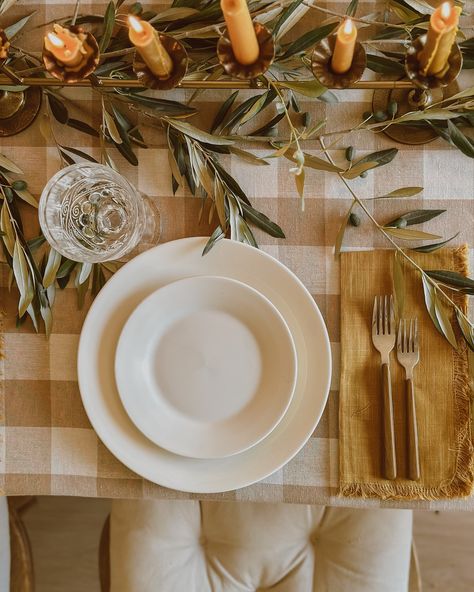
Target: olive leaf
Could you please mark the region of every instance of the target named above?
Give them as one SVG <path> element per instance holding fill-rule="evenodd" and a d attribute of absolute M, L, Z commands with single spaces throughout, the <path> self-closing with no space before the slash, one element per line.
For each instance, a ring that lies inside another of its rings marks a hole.
<path fill-rule="evenodd" d="M 0 216 L 0 230 L 3 232 L 2 239 L 7 250 L 11 257 L 13 255 L 16 238 L 15 232 L 11 222 L 9 210 L 6 202 L 4 201 L 1 209 Z"/>
<path fill-rule="evenodd" d="M 422 284 L 424 293 L 424 297 L 426 308 L 437 330 L 443 335 L 444 335 L 438 320 L 435 310 L 435 290 L 428 280 L 424 273 L 422 273 Z"/>
<path fill-rule="evenodd" d="M 220 228 L 225 230 L 227 227 L 227 221 L 225 203 L 225 190 L 223 185 L 218 176 L 215 176 L 214 181 L 214 201 L 219 221 Z"/>
<path fill-rule="evenodd" d="M 33 284 L 29 273 L 29 269 L 22 245 L 20 243 L 18 239 L 15 242 L 12 260 L 13 271 L 16 283 L 20 293 L 20 298 L 18 306 L 18 311 L 19 317 L 22 317 L 26 312 L 34 297 L 34 293 Z"/>
<path fill-rule="evenodd" d="M 44 323 L 45 327 L 45 332 L 47 339 L 51 335 L 52 329 L 53 318 L 50 304 L 46 296 L 43 300 L 40 300 L 40 313 Z M 38 324 L 36 320 L 36 330 L 38 333 Z M 31 316 L 29 308 L 28 312 Z"/>
<path fill-rule="evenodd" d="M 367 54 L 367 68 L 377 73 L 386 74 L 405 74 L 404 66 L 399 62 L 382 56 L 371 54 Z"/>
<path fill-rule="evenodd" d="M 429 221 L 447 211 L 443 209 L 418 209 L 416 210 L 410 211 L 403 214 L 397 218 L 389 222 L 384 225 L 386 227 L 401 227 L 419 224 Z"/>
<path fill-rule="evenodd" d="M 158 13 L 157 15 L 150 19 L 149 23 L 164 22 L 168 22 L 172 21 L 185 19 L 189 17 L 198 15 L 199 11 L 195 8 L 183 7 L 175 7 L 166 9 Z"/>
<path fill-rule="evenodd" d="M 436 243 L 433 243 L 416 247 L 412 247 L 411 250 L 419 252 L 429 253 L 437 250 L 445 245 L 451 241 L 459 235 L 459 232 L 447 239 Z"/>
<path fill-rule="evenodd" d="M 18 174 L 23 174 L 23 171 L 14 163 L 4 155 L 0 153 L 0 168 L 4 169 L 10 172 Z"/>
<path fill-rule="evenodd" d="M 463 313 L 458 309 L 456 309 L 456 314 L 457 320 L 463 336 L 467 344 L 472 351 L 474 351 L 474 327 Z"/>
<path fill-rule="evenodd" d="M 115 5 L 113 0 L 111 0 L 108 5 L 105 12 L 104 19 L 104 30 L 101 38 L 99 44 L 99 48 L 100 52 L 104 52 L 107 48 L 110 42 L 115 23 Z"/>
<path fill-rule="evenodd" d="M 326 37 L 334 30 L 338 23 L 330 23 L 309 31 L 301 36 L 287 47 L 286 48 L 283 55 L 277 59 L 284 60 L 296 54 L 301 53 Z"/>
<path fill-rule="evenodd" d="M 79 149 L 61 145 L 59 145 L 60 149 L 63 151 L 71 153 L 87 161 L 97 163 L 97 160 L 93 157 L 87 153 L 80 150 Z"/>
<path fill-rule="evenodd" d="M 303 0 L 294 0 L 280 15 L 276 21 L 272 33 L 274 38 L 277 38 L 282 27 L 295 11 L 301 4 Z"/>
<path fill-rule="evenodd" d="M 356 13 L 358 6 L 358 1 L 360 0 L 351 0 L 346 10 L 345 14 L 348 16 L 354 16 Z"/>
<path fill-rule="evenodd" d="M 474 291 L 474 280 L 459 273 L 454 271 L 442 270 L 425 270 L 425 272 L 428 276 L 437 281 L 457 289 L 472 291 Z"/>
<path fill-rule="evenodd" d="M 9 26 L 4 29 L 4 33 L 9 40 L 13 39 L 23 28 L 28 22 L 31 18 L 36 12 L 36 11 L 26 16 Z"/>
<path fill-rule="evenodd" d="M 65 258 L 65 259 L 60 266 L 56 274 L 56 279 L 61 279 L 69 277 L 69 276 L 73 270 L 78 264 L 76 261 L 73 261 Z"/>
<path fill-rule="evenodd" d="M 236 91 L 230 95 L 223 103 L 217 113 L 215 117 L 210 130 L 212 135 L 219 127 L 228 113 L 236 99 L 240 91 Z"/>
<path fill-rule="evenodd" d="M 320 83 L 317 79 L 311 80 L 290 82 L 286 81 L 284 82 L 280 81 L 275 84 L 279 87 L 287 88 L 304 96 L 312 98 L 317 98 L 324 94 L 328 89 Z"/>
<path fill-rule="evenodd" d="M 435 239 L 442 238 L 438 235 L 437 235 L 417 230 L 405 228 L 399 228 L 384 226 L 383 230 L 395 237 L 400 239 L 409 240 L 416 240 Z"/>
<path fill-rule="evenodd" d="M 178 121 L 174 119 L 167 119 L 168 123 L 177 130 L 194 139 L 207 144 L 220 146 L 231 145 L 235 142 L 231 140 L 217 136 L 215 136 L 197 128 L 189 123 Z"/>
<path fill-rule="evenodd" d="M 403 263 L 400 255 L 398 251 L 395 251 L 393 261 L 393 271 L 392 275 L 393 283 L 393 291 L 394 291 L 396 307 L 398 318 L 402 317 L 404 312 L 405 302 L 406 287 L 404 270 L 403 269 Z"/>
<path fill-rule="evenodd" d="M 359 162 L 350 168 L 346 171 L 341 174 L 345 179 L 352 180 L 358 177 L 363 173 L 374 168 L 378 167 L 380 165 L 375 161 L 371 161 L 367 162 Z"/>
<path fill-rule="evenodd" d="M 344 170 L 336 166 L 329 162 L 312 155 L 304 152 L 304 164 L 310 168 L 323 171 L 340 173 Z M 285 150 L 284 157 L 293 162 L 296 162 L 296 160 L 291 153 L 286 152 Z"/>
<path fill-rule="evenodd" d="M 45 269 L 43 276 L 43 284 L 44 288 L 47 288 L 54 283 L 59 268 L 61 263 L 62 256 L 55 250 L 52 247 L 49 252 L 47 261 Z"/>
<path fill-rule="evenodd" d="M 119 131 L 116 123 L 112 115 L 104 108 L 104 117 L 107 130 L 114 143 L 120 145 L 123 141 Z"/>
<path fill-rule="evenodd" d="M 304 211 L 304 194 L 305 176 L 305 172 L 303 167 L 299 173 L 295 174 L 295 182 L 298 193 L 302 201 L 302 208 Z"/>
<path fill-rule="evenodd" d="M 230 146 L 230 152 L 235 155 L 244 160 L 250 163 L 259 166 L 263 166 L 271 164 L 264 159 L 258 157 L 252 153 L 234 146 Z"/>
<path fill-rule="evenodd" d="M 418 194 L 423 191 L 423 187 L 403 187 L 396 190 L 389 192 L 388 194 L 377 197 L 376 199 L 395 198 L 411 197 Z"/>
<path fill-rule="evenodd" d="M 421 15 L 429 15 L 433 14 L 434 10 L 432 6 L 422 0 L 403 0 L 404 3 Z"/>
<path fill-rule="evenodd" d="M 335 256 L 337 257 L 340 255 L 343 244 L 344 237 L 345 233 L 354 204 L 354 202 L 347 212 L 342 221 L 337 234 L 335 242 Z"/>
<path fill-rule="evenodd" d="M 99 132 L 86 123 L 79 120 L 73 118 L 69 118 L 66 124 L 70 127 L 87 134 L 94 137 L 99 137 Z"/>
<path fill-rule="evenodd" d="M 282 229 L 275 223 L 270 220 L 267 216 L 262 213 L 258 211 L 248 204 L 242 201 L 241 206 L 244 213 L 245 217 L 259 228 L 264 231 L 271 236 L 277 238 L 285 238 L 285 235 Z"/>
<path fill-rule="evenodd" d="M 272 132 L 276 132 L 276 126 L 285 116 L 285 111 L 280 112 L 282 113 L 278 113 L 264 125 L 260 127 L 251 133 L 250 136 L 271 136 Z"/>
<path fill-rule="evenodd" d="M 433 289 L 432 296 L 434 299 L 434 307 L 436 316 L 442 333 L 453 347 L 457 349 L 457 341 L 450 318 L 450 314 L 446 306 L 438 296 L 437 291 Z"/>
<path fill-rule="evenodd" d="M 355 165 L 364 163 L 375 162 L 377 163 L 377 166 L 381 166 L 385 165 L 389 163 L 394 159 L 398 152 L 398 149 L 394 148 L 389 148 L 391 149 L 387 149 L 371 153 L 363 157 L 354 163 Z"/>
<path fill-rule="evenodd" d="M 68 122 L 69 116 L 68 110 L 63 101 L 60 100 L 50 93 L 48 93 L 47 96 L 49 106 L 53 115 L 58 122 L 62 124 L 66 124 Z"/>
<path fill-rule="evenodd" d="M 474 143 L 471 139 L 464 135 L 458 127 L 448 120 L 447 124 L 448 128 L 449 136 L 454 145 L 464 154 L 469 157 L 474 158 Z"/>
<path fill-rule="evenodd" d="M 207 242 L 203 250 L 202 255 L 203 256 L 207 254 L 219 240 L 225 237 L 225 234 L 219 225 L 214 231 Z"/>
<path fill-rule="evenodd" d="M 409 112 L 405 114 L 394 120 L 390 123 L 402 123 L 411 121 L 430 120 L 446 120 L 458 118 L 460 114 L 447 109 L 437 108 L 432 108 L 421 111 L 415 111 Z M 374 124 L 378 126 L 387 124 L 385 122 L 381 124 Z"/>

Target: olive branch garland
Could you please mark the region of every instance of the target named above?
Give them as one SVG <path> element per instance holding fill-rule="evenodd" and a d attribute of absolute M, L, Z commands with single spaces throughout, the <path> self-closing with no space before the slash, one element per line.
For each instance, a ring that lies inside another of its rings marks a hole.
<path fill-rule="evenodd" d="M 218 239 L 229 234 L 231 238 L 257 246 L 250 223 L 278 239 L 284 237 L 282 229 L 253 207 L 239 184 L 220 163 L 219 154 L 231 154 L 264 167 L 270 158 L 285 157 L 296 165 L 289 170 L 295 175 L 296 188 L 304 205 L 305 168 L 336 173 L 349 188 L 348 180 L 366 176 L 371 169 L 388 164 L 396 156 L 396 149 L 375 152 L 355 161 L 353 148 L 347 149 L 348 167 L 336 166 L 328 152 L 354 130 L 379 133 L 388 126 L 413 124 L 428 127 L 469 157 L 474 157 L 474 142 L 461 130 L 473 126 L 474 87 L 426 109 L 397 117 L 397 104 L 391 104 L 387 112 L 366 113 L 360 124 L 352 129 L 325 133 L 325 121 L 311 122 L 310 113 L 301 113 L 297 95 L 328 101 L 337 99 L 316 80 L 299 80 L 300 72 L 307 70 L 311 47 L 334 30 L 336 23 L 331 21 L 287 43 L 280 41 L 301 19 L 307 10 L 316 10 L 336 20 L 345 16 L 305 0 L 252 3 L 253 17 L 270 27 L 277 42 L 277 55 L 274 64 L 262 81 L 266 86 L 264 92 L 241 103 L 237 102 L 238 92 L 233 93 L 222 103 L 209 134 L 186 121 L 197 112 L 193 105 L 152 97 L 128 89 L 108 91 L 94 86 L 101 95 L 102 123 L 98 130 L 69 114 L 68 101 L 59 91 L 45 88 L 49 114 L 58 123 L 99 138 L 102 162 L 116 168 L 108 148 L 112 146 L 133 165 L 139 164 L 133 146 L 147 147 L 138 126 L 132 122 L 130 115 L 137 111 L 147 118 L 147 125 L 163 127 L 167 137 L 174 190 L 185 185 L 202 201 L 201 216 L 206 203 L 210 201 L 209 220 L 216 216 L 218 223 L 206 246 L 206 253 Z M 27 242 L 23 236 L 21 217 L 17 202 L 23 200 L 35 207 L 35 201 L 21 181 L 11 181 L 8 176 L 12 172 L 18 173 L 18 167 L 3 157 L 0 163 L 2 208 L 0 214 L 0 230 L 6 257 L 20 291 L 19 320 L 31 315 L 37 330 L 41 316 L 49 333 L 51 326 L 51 312 L 56 284 L 63 288 L 74 275 L 80 306 L 91 281 L 93 293 L 97 292 L 116 267 L 114 263 L 99 265 L 79 264 L 61 257 L 52 250 L 46 253 L 42 236 Z M 126 10 L 119 1 L 109 3 L 104 15 L 80 15 L 78 2 L 73 19 L 75 23 L 101 28 L 100 43 L 103 60 L 95 74 L 127 79 L 131 76 L 129 56 L 132 52 L 123 27 L 121 13 L 133 12 L 185 42 L 191 58 L 190 73 L 195 78 L 219 79 L 224 73 L 214 60 L 216 39 L 223 26 L 219 3 L 215 0 L 177 0 L 162 13 L 144 12 L 139 1 Z M 365 42 L 375 53 L 368 54 L 368 67 L 379 74 L 403 75 L 403 54 L 384 49 L 424 33 L 432 8 L 422 0 L 392 0 L 383 14 L 355 17 L 358 1 L 352 0 L 345 12 L 362 25 L 381 28 L 374 38 Z M 452 327 L 439 300 L 453 307 L 463 335 L 472 349 L 473 326 L 446 292 L 447 288 L 472 294 L 473 281 L 444 270 L 428 272 L 418 268 L 424 284 L 427 306 L 435 324 L 454 346 Z M 433 218 L 442 211 L 417 210 L 403 214 L 396 220 L 381 226 L 371 215 L 364 203 L 350 188 L 353 200 L 336 239 L 336 253 L 341 248 L 347 223 L 359 223 L 353 207 L 358 204 L 396 249 L 395 275 L 402 278 L 399 257 L 418 267 L 394 239 L 429 239 L 435 236 L 405 227 Z M 41 72 L 39 55 L 21 49 L 17 44 L 31 15 L 27 15 L 5 29 L 15 54 L 8 65 L 23 76 Z M 41 131 L 52 136 L 64 166 L 83 159 L 96 161 L 86 152 L 60 144 L 51 128 L 49 132 Z M 242 135 L 242 128 L 271 105 L 276 105 L 276 112 L 267 123 L 252 132 Z M 262 160 L 238 145 L 242 142 L 266 142 L 275 151 Z M 474 41 L 464 37 L 461 46 L 465 68 L 474 66 Z M 301 144 L 310 139 L 320 141 L 326 160 L 305 152 Z M 415 194 L 423 188 L 401 188 L 377 199 Z M 452 238 L 413 249 L 421 251 L 436 250 Z M 288 123 L 290 136 L 279 137 L 278 126 L 283 119 Z M 5 0 L 0 5 L 0 15 L 13 3 Z M 40 263 L 36 265 L 34 252 L 42 253 Z M 297 115 L 303 124 L 297 126 L 292 122 Z M 201 90 L 191 96 L 191 103 Z M 324 143 L 331 136 L 331 144 Z"/>

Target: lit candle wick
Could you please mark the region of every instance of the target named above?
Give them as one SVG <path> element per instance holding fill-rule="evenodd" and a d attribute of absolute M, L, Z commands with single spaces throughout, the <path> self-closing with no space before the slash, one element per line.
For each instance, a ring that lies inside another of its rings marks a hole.
<path fill-rule="evenodd" d="M 450 2 L 446 1 L 447 2 L 442 3 L 440 13 L 441 11 L 441 16 L 444 21 L 448 20 L 451 14 L 451 6 Z"/>
<path fill-rule="evenodd" d="M 172 59 L 161 42 L 159 35 L 149 22 L 141 20 L 132 15 L 128 15 L 128 21 L 130 26 L 129 31 L 129 39 L 136 48 L 151 72 L 160 79 L 165 79 L 169 78 L 173 70 L 174 65 Z"/>
<path fill-rule="evenodd" d="M 141 24 L 139 20 L 135 17 L 129 14 L 128 19 L 129 23 L 136 33 L 141 34 L 145 33 L 144 32 L 144 28 Z"/>
<path fill-rule="evenodd" d="M 65 47 L 65 43 L 56 35 L 53 33 L 49 33 L 47 34 L 48 38 L 53 45 L 59 48 L 61 48 Z"/>
<path fill-rule="evenodd" d="M 353 61 L 357 36 L 357 30 L 350 18 L 346 18 L 340 26 L 336 34 L 335 44 L 331 61 L 331 70 L 337 74 L 343 74 L 350 70 Z"/>
<path fill-rule="evenodd" d="M 352 20 L 349 18 L 344 21 L 343 32 L 348 35 L 349 35 L 352 33 L 353 25 Z"/>

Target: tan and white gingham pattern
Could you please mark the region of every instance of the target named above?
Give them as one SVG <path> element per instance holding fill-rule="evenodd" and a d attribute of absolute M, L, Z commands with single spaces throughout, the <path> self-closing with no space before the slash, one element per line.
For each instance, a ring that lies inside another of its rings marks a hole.
<path fill-rule="evenodd" d="M 16 292 L 8 290 L 8 268 L 2 264 L 0 276 L 1 307 L 5 312 L 2 325 L 4 357 L 0 362 L 0 487 L 7 495 L 44 494 L 133 498 L 154 497 L 273 501 L 360 506 L 474 508 L 474 500 L 404 503 L 338 498 L 338 479 L 339 285 L 339 263 L 333 257 L 333 245 L 340 222 L 350 203 L 350 195 L 336 176 L 315 171 L 307 171 L 305 212 L 301 212 L 286 159 L 272 160 L 269 167 L 256 167 L 231 156 L 224 160 L 256 206 L 284 228 L 287 240 L 275 240 L 257 231 L 260 246 L 294 271 L 307 286 L 321 310 L 328 327 L 335 367 L 330 396 L 323 418 L 306 446 L 288 465 L 264 481 L 237 491 L 223 494 L 195 496 L 165 489 L 139 478 L 115 459 L 98 439 L 84 413 L 76 380 L 76 354 L 80 330 L 86 311 L 77 311 L 72 287 L 59 294 L 54 309 L 54 331 L 49 341 L 42 335 L 36 335 L 28 321 L 20 328 L 15 327 Z M 353 182 L 353 187 L 361 197 L 371 197 L 404 186 L 425 186 L 421 199 L 368 201 L 373 214 L 382 221 L 413 207 L 446 207 L 449 211 L 430 224 L 430 230 L 448 237 L 461 229 L 457 243 L 471 241 L 474 218 L 474 179 L 472 161 L 440 141 L 424 146 L 401 146 L 395 162 Z M 112 155 L 124 175 L 154 199 L 162 214 L 162 242 L 188 236 L 209 234 L 209 225 L 196 222 L 201 202 L 180 192 L 172 197 L 165 141 L 159 129 L 147 128 L 146 139 L 152 148 L 137 150 L 140 165 L 134 169 L 113 150 Z M 43 139 L 38 121 L 21 135 L 1 140 L 1 151 L 24 168 L 32 192 L 39 195 L 47 179 L 58 169 L 59 160 L 53 142 Z M 314 120 L 326 118 L 328 131 L 347 129 L 360 121 L 362 113 L 371 108 L 371 91 L 346 91 L 339 94 L 340 104 L 326 104 L 305 99 L 301 107 L 311 112 Z M 73 5 L 49 0 L 47 4 L 16 4 L 0 21 L 1 27 L 36 9 L 32 26 L 72 12 Z M 343 161 L 343 147 L 351 143 L 357 146 L 358 155 L 395 145 L 382 134 L 357 133 L 334 151 L 334 157 Z M 346 243 L 354 248 L 387 247 L 382 238 L 374 233 L 367 219 L 361 227 L 347 229 Z M 76 116 L 98 126 L 97 94 L 67 90 L 76 105 Z M 98 154 L 98 148 L 90 137 L 67 128 L 55 130 L 59 142 Z M 199 95 L 197 105 L 203 109 L 202 126 L 210 123 L 224 95 L 209 92 Z M 38 51 L 41 44 L 40 36 L 25 34 L 20 42 Z M 25 213 L 29 235 L 35 235 L 35 213 Z M 343 11 L 346 2 L 322 3 L 325 7 Z M 361 2 L 360 14 L 373 12 L 373 3 Z M 89 6 L 92 12 L 104 11 L 105 4 Z M 317 155 L 317 142 L 306 147 Z M 185 99 L 184 92 L 176 92 L 175 99 Z M 256 153 L 267 154 L 268 150 L 262 148 Z"/>

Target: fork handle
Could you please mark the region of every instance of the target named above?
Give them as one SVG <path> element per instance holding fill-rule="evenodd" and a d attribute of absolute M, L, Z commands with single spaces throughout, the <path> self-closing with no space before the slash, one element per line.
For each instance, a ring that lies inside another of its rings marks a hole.
<path fill-rule="evenodd" d="M 395 441 L 394 418 L 392 394 L 390 371 L 389 365 L 385 363 L 382 366 L 383 409 L 384 421 L 384 477 L 393 481 L 397 477 L 396 454 Z"/>
<path fill-rule="evenodd" d="M 409 378 L 406 382 L 407 408 L 408 434 L 408 471 L 409 479 L 416 481 L 420 479 L 421 474 L 420 467 L 419 446 L 417 424 L 416 409 L 414 385 L 413 380 Z"/>

